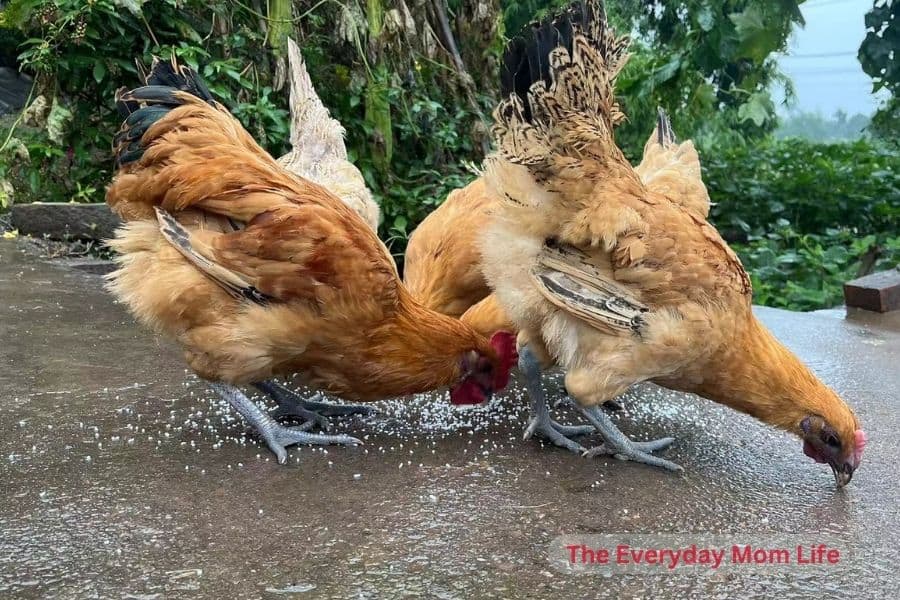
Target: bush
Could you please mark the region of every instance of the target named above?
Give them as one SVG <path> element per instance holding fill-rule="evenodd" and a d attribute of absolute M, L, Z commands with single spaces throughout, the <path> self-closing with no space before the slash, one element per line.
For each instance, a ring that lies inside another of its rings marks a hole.
<path fill-rule="evenodd" d="M 746 244 L 732 244 L 752 278 L 754 303 L 793 310 L 812 310 L 831 307 L 843 303 L 842 284 L 866 273 L 891 268 L 900 262 L 900 236 L 885 233 L 861 236 L 848 229 L 828 229 L 820 234 L 799 234 L 786 221 L 780 220 L 774 230 L 761 236 L 752 236 Z"/>
<path fill-rule="evenodd" d="M 900 259 L 900 239 L 897 235 L 900 216 L 900 152 L 887 146 L 867 141 L 838 144 L 818 144 L 796 139 L 766 141 L 760 145 L 720 149 L 719 153 L 703 152 L 704 178 L 715 205 L 710 218 L 729 237 L 744 241 L 732 244 L 752 278 L 755 303 L 797 310 L 808 310 L 829 307 L 842 302 L 842 282 L 873 271 L 893 267 Z"/>
<path fill-rule="evenodd" d="M 784 218 L 797 233 L 823 233 L 826 229 L 844 227 L 863 235 L 883 231 L 897 231 L 900 220 L 900 151 L 864 140 L 851 143 L 819 144 L 796 139 L 766 141 L 758 145 L 705 150 L 702 155 L 704 181 L 715 204 L 711 212 L 712 219 L 720 228 L 741 230 L 749 234 L 758 233 Z"/>

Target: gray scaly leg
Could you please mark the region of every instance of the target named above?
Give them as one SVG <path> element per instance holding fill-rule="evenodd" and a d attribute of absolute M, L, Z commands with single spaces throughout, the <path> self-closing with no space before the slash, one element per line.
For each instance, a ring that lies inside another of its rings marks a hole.
<path fill-rule="evenodd" d="M 541 370 L 539 362 L 529 347 L 525 346 L 520 350 L 518 366 L 524 377 L 531 404 L 531 417 L 524 433 L 524 439 L 528 439 L 536 434 L 550 441 L 554 444 L 580 454 L 586 452 L 586 448 L 568 438 L 594 432 L 594 428 L 590 426 L 568 426 L 559 424 L 550 418 L 545 396 L 541 383 Z"/>
<path fill-rule="evenodd" d="M 276 422 L 269 414 L 259 408 L 236 387 L 219 382 L 210 382 L 211 388 L 221 397 L 229 402 L 232 406 L 250 425 L 254 427 L 270 448 L 276 455 L 279 463 L 284 464 L 287 459 L 286 447 L 295 444 L 326 445 L 330 444 L 345 445 L 354 445 L 363 444 L 359 439 L 344 435 L 322 435 L 309 433 L 301 427 L 293 428 L 285 427 Z"/>
<path fill-rule="evenodd" d="M 585 452 L 583 456 L 590 457 L 601 455 L 611 455 L 620 460 L 629 460 L 663 468 L 672 471 L 683 471 L 682 467 L 674 463 L 650 454 L 651 452 L 665 448 L 673 442 L 674 438 L 668 437 L 646 442 L 634 442 L 624 435 L 601 409 L 596 406 L 586 408 L 575 404 L 578 408 L 592 424 L 600 434 L 604 441 L 603 445 L 591 449 Z"/>

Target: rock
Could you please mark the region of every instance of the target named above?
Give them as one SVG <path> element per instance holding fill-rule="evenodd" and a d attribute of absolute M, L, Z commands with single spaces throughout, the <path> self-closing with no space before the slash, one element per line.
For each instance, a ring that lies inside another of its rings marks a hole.
<path fill-rule="evenodd" d="M 105 204 L 41 203 L 14 205 L 11 210 L 11 224 L 19 233 L 62 240 L 71 239 L 103 240 L 111 238 L 120 221 Z"/>
<path fill-rule="evenodd" d="M 845 305 L 883 313 L 900 309 L 900 267 L 890 270 L 872 274 L 857 279 L 844 284 Z"/>
<path fill-rule="evenodd" d="M 56 264 L 64 266 L 84 272 L 96 275 L 104 275 L 116 270 L 116 264 L 111 261 L 98 259 L 84 258 L 68 258 L 52 261 Z"/>
<path fill-rule="evenodd" d="M 32 79 L 25 75 L 20 74 L 8 67 L 0 67 L 0 116 L 16 112 L 23 107 L 28 96 L 32 85 Z"/>

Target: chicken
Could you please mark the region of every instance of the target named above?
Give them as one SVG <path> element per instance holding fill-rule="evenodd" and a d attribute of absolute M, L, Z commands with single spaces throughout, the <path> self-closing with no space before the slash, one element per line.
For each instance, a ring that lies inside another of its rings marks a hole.
<path fill-rule="evenodd" d="M 660 107 L 656 128 L 645 144 L 641 163 L 634 169 L 646 189 L 663 195 L 670 201 L 696 213 L 704 219 L 708 217 L 710 206 L 709 196 L 701 177 L 701 168 L 699 156 L 691 140 L 679 144 L 666 113 Z"/>
<path fill-rule="evenodd" d="M 277 160 L 284 168 L 299 176 L 321 185 L 337 196 L 362 217 L 376 231 L 379 223 L 379 209 L 360 171 L 348 161 L 344 138 L 345 130 L 337 120 L 333 119 L 316 92 L 299 48 L 295 41 L 288 38 L 288 54 L 291 76 L 290 105 L 292 150 Z"/>
<path fill-rule="evenodd" d="M 572 440 L 558 440 L 565 446 L 590 456 L 611 455 L 678 471 L 680 467 L 651 453 L 671 444 L 672 438 L 636 443 L 624 436 L 598 407 L 640 381 L 652 381 L 672 389 L 696 393 L 802 437 L 804 453 L 831 466 L 838 486 L 847 484 L 860 463 L 866 438 L 852 409 L 781 344 L 752 314 L 750 281 L 738 258 L 704 217 L 699 170 L 687 163 L 667 169 L 665 191 L 653 190 L 629 164 L 615 144 L 612 128 L 621 117 L 612 94 L 616 77 L 627 59 L 627 40 L 610 32 L 601 3 L 575 4 L 556 20 L 547 20 L 534 30 L 534 38 L 513 40 L 505 51 L 504 99 L 496 109 L 493 133 L 497 150 L 486 161 L 486 179 L 494 194 L 504 199 L 481 243 L 485 278 L 519 330 L 520 364 L 534 408 L 531 426 L 556 439 L 538 380 L 540 369 L 556 362 L 566 370 L 565 387 L 576 406 L 603 437 L 603 445 L 587 451 Z M 666 133 L 661 150 L 674 150 Z M 679 198 L 679 194 L 697 194 L 697 198 Z"/>
<path fill-rule="evenodd" d="M 142 322 L 179 342 L 188 365 L 255 428 L 282 463 L 289 444 L 359 444 L 350 436 L 309 434 L 311 422 L 292 429 L 278 424 L 237 389 L 239 385 L 252 384 L 283 405 L 300 401 L 288 390 L 270 381 L 275 376 L 296 374 L 313 387 L 352 401 L 369 401 L 450 386 L 454 403 L 480 403 L 507 384 L 509 371 L 516 359 L 514 337 L 506 332 L 487 339 L 453 318 L 438 314 L 417 303 L 400 282 L 393 260 L 370 226 L 325 187 L 287 172 L 259 147 L 233 117 L 213 99 L 199 77 L 187 67 L 156 62 L 145 86 L 119 95 L 119 108 L 128 115 L 114 142 L 118 170 L 107 193 L 107 202 L 126 222 L 110 245 L 118 252 L 118 270 L 110 275 L 109 288 Z M 320 402 L 304 405 L 314 418 Z"/>

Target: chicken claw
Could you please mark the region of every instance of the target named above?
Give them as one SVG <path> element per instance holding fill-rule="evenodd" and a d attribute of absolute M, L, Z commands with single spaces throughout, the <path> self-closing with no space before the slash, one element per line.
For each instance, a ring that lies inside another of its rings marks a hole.
<path fill-rule="evenodd" d="M 524 346 L 519 353 L 519 369 L 525 379 L 525 383 L 531 402 L 531 417 L 524 433 L 523 439 L 527 440 L 536 434 L 558 446 L 579 454 L 587 451 L 584 447 L 568 438 L 588 434 L 594 432 L 594 426 L 569 426 L 560 424 L 552 420 L 549 413 L 544 392 L 541 385 L 541 370 L 540 365 L 532 350 L 528 346 Z"/>
<path fill-rule="evenodd" d="M 286 447 L 295 444 L 326 445 L 332 444 L 339 445 L 357 445 L 362 444 L 361 440 L 345 435 L 324 435 L 308 433 L 303 426 L 290 428 L 280 425 L 267 413 L 258 407 L 236 387 L 219 382 L 210 382 L 210 386 L 219 396 L 228 401 L 237 412 L 241 414 L 248 423 L 253 426 L 276 456 L 280 464 L 284 464 L 287 459 Z"/>
<path fill-rule="evenodd" d="M 540 415 L 536 415 L 530 420 L 523 437 L 524 440 L 530 439 L 535 434 L 551 442 L 555 445 L 569 450 L 575 453 L 582 454 L 588 451 L 582 446 L 569 438 L 587 434 L 593 432 L 593 428 L 588 426 L 570 426 L 562 425 L 550 419 L 548 414 L 544 419 Z"/>
<path fill-rule="evenodd" d="M 582 407 L 575 404 L 605 440 L 602 445 L 583 452 L 585 457 L 594 457 L 600 455 L 610 455 L 620 460 L 629 460 L 678 472 L 684 470 L 680 465 L 655 456 L 649 453 L 667 447 L 675 440 L 671 436 L 646 442 L 636 442 L 631 440 L 622 433 L 602 410 L 598 406 Z"/>
<path fill-rule="evenodd" d="M 272 418 L 289 417 L 298 417 L 305 421 L 300 427 L 306 430 L 316 426 L 327 432 L 330 428 L 330 423 L 326 417 L 334 417 L 356 415 L 370 415 L 376 412 L 374 408 L 364 405 L 346 404 L 340 405 L 303 398 L 285 386 L 272 380 L 255 383 L 254 387 L 276 401 L 280 405 L 269 413 Z M 313 398 L 321 398 L 322 394 L 318 393 Z"/>

